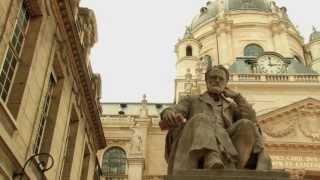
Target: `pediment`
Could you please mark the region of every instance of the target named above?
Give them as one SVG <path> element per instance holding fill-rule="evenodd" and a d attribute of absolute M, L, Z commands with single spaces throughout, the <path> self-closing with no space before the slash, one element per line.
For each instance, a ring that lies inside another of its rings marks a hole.
<path fill-rule="evenodd" d="M 320 143 L 320 100 L 312 98 L 307 98 L 297 102 L 283 107 L 259 116 L 257 118 L 260 126 L 268 141 L 278 139 L 281 141 L 294 142 L 303 142 L 301 143 L 309 142 L 313 143 L 316 142 Z"/>

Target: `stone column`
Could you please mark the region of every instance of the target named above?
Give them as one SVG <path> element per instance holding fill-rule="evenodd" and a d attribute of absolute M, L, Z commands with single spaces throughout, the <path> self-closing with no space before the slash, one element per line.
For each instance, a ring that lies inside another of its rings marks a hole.
<path fill-rule="evenodd" d="M 128 158 L 128 180 L 142 180 L 143 178 L 143 172 L 144 162 L 144 158 L 140 157 L 130 157 L 132 158 Z"/>

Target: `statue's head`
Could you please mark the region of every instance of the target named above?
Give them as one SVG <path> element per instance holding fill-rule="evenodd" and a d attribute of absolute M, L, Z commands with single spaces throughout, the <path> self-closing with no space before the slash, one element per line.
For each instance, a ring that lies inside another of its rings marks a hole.
<path fill-rule="evenodd" d="M 208 68 L 208 69 L 205 74 L 205 79 L 207 87 L 208 92 L 214 94 L 221 94 L 227 85 L 229 78 L 229 73 L 227 69 L 221 65 L 215 65 L 215 66 Z"/>

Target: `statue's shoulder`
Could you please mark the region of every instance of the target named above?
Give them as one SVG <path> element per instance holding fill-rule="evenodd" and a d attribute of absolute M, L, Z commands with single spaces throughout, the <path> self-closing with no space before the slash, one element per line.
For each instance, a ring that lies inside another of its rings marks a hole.
<path fill-rule="evenodd" d="M 191 102 L 198 100 L 200 97 L 200 95 L 186 95 L 182 97 L 181 97 L 180 101 L 193 101 Z"/>

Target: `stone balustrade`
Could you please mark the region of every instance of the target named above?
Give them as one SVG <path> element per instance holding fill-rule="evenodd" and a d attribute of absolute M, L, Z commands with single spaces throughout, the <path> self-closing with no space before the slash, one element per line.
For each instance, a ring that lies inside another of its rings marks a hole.
<path fill-rule="evenodd" d="M 320 82 L 320 75 L 287 75 L 283 74 L 275 75 L 253 74 L 232 74 L 230 77 L 230 81 L 233 82 L 247 82 L 252 81 L 257 82 L 261 81 L 266 82 L 306 82 L 304 83 L 312 82 L 312 83 L 316 82 Z"/>
<path fill-rule="evenodd" d="M 146 175 L 148 176 L 144 176 L 144 180 L 164 180 L 165 178 L 165 176 L 163 175 Z"/>
<path fill-rule="evenodd" d="M 103 120 L 101 121 L 126 121 L 130 122 L 128 121 L 133 121 L 134 117 L 133 116 L 123 115 L 118 116 L 120 115 L 102 115 L 101 119 Z"/>
<path fill-rule="evenodd" d="M 112 176 L 107 176 L 102 179 L 106 180 L 128 180 L 128 175 L 116 175 Z"/>
<path fill-rule="evenodd" d="M 320 82 L 320 75 L 315 75 L 309 74 L 311 75 L 305 74 L 295 75 L 277 74 L 273 75 L 269 74 L 231 74 L 229 78 L 231 82 L 300 82 L 311 83 Z M 186 80 L 181 76 L 180 76 L 176 78 L 177 81 L 182 82 L 186 82 Z M 197 81 L 199 84 L 199 79 L 192 79 L 187 81 L 189 82 L 187 83 L 191 83 L 195 84 Z M 204 79 L 200 79 L 200 84 L 201 84 L 202 80 L 204 83 Z"/>

